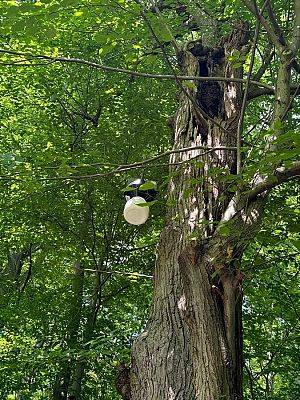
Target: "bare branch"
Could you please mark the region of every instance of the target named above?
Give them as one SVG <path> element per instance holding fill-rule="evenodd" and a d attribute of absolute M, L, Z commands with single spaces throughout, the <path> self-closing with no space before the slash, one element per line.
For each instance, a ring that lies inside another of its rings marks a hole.
<path fill-rule="evenodd" d="M 274 90 L 270 90 L 265 88 L 256 88 L 254 89 L 249 91 L 247 98 L 247 100 L 251 100 L 264 95 L 275 95 Z"/>
<path fill-rule="evenodd" d="M 139 72 L 125 69 L 121 68 L 113 67 L 106 66 L 98 63 L 77 58 L 59 57 L 55 57 L 41 54 L 37 55 L 34 55 L 30 53 L 18 52 L 4 49 L 0 49 L 0 53 L 31 58 L 34 59 L 42 59 L 47 60 L 52 62 L 63 63 L 72 63 L 85 65 L 93 68 L 109 72 L 121 73 L 133 76 L 156 79 L 161 80 L 175 80 L 177 79 L 183 81 L 218 81 L 231 82 L 246 83 L 245 79 L 238 78 L 224 77 L 211 77 L 189 76 L 177 75 L 176 77 L 172 74 L 155 74 L 144 72 Z M 250 83 L 256 86 L 265 88 L 274 91 L 275 89 L 271 86 L 267 84 L 252 80 L 251 79 Z M 27 67 L 32 65 L 26 64 Z"/>
<path fill-rule="evenodd" d="M 153 276 L 152 275 L 148 275 L 136 272 L 115 271 L 111 271 L 94 269 L 89 269 L 85 268 L 84 271 L 87 271 L 97 273 L 114 274 L 115 274 L 132 277 L 134 278 L 136 277 L 151 278 L 152 280 Z"/>
<path fill-rule="evenodd" d="M 194 158 L 196 158 L 213 151 L 235 151 L 237 147 L 231 146 L 233 147 L 220 146 L 216 147 L 198 146 L 191 146 L 191 147 L 169 150 L 163 153 L 157 155 L 153 157 L 139 162 L 128 164 L 119 165 L 115 164 L 105 163 L 96 163 L 90 165 L 109 166 L 116 166 L 116 168 L 110 171 L 103 173 L 84 175 L 80 175 L 60 176 L 44 178 L 36 178 L 40 181 L 63 180 L 71 180 L 94 179 L 110 176 L 116 173 L 124 172 L 129 170 L 143 167 L 148 164 L 159 159 L 170 155 L 175 153 L 179 153 L 183 152 L 197 149 L 201 149 L 205 150 L 205 153 L 199 154 Z M 22 181 L 22 179 L 17 176 L 0 176 L 0 180 L 4 180 L 11 181 L 15 180 Z M 173 165 L 179 165 L 182 163 L 176 163 Z M 166 166 L 171 164 L 167 163 Z M 192 159 L 187 161 L 192 161 Z"/>
<path fill-rule="evenodd" d="M 235 151 L 237 147 L 228 147 L 222 146 L 211 148 L 204 146 L 194 146 L 190 147 L 171 150 L 165 152 L 148 159 L 139 162 L 128 164 L 120 165 L 113 170 L 106 173 L 101 174 L 97 174 L 77 176 L 71 175 L 72 176 L 58 177 L 44 178 L 40 180 L 70 180 L 93 179 L 106 176 L 112 175 L 116 173 L 126 171 L 144 166 L 163 157 L 165 157 L 175 153 L 179 153 L 191 150 L 202 149 L 206 150 L 205 154 L 212 151 L 218 151 L 222 150 Z"/>
<path fill-rule="evenodd" d="M 249 100 L 259 97 L 263 95 L 273 95 L 275 94 L 274 90 L 270 90 L 266 88 L 256 88 L 250 91 L 249 92 L 247 98 Z M 294 96 L 294 97 L 300 95 L 299 85 L 297 84 L 292 84 L 290 87 L 290 94 Z"/>

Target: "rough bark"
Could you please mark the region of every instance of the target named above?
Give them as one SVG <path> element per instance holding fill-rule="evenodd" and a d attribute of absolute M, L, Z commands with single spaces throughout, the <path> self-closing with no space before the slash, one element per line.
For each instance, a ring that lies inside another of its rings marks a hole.
<path fill-rule="evenodd" d="M 167 400 L 242 400 L 242 373 L 243 369 L 242 350 L 242 292 L 241 283 L 243 276 L 238 266 L 244 250 L 259 227 L 268 192 L 272 186 L 272 173 L 266 177 L 257 172 L 249 185 L 238 186 L 233 196 L 223 176 L 236 174 L 236 153 L 226 150 L 204 153 L 196 149 L 182 153 L 177 153 L 170 156 L 171 178 L 169 186 L 169 210 L 157 250 L 153 303 L 148 324 L 133 346 L 131 367 L 126 388 L 130 388 L 130 396 L 126 390 L 126 399 Z M 237 141 L 237 127 L 241 111 L 242 89 L 239 83 L 210 82 L 206 81 L 182 91 L 180 108 L 172 122 L 174 129 L 174 149 L 203 145 L 210 146 L 235 146 Z M 201 42 L 194 42 L 182 52 L 180 62 L 185 75 L 242 77 L 242 68 L 235 69 L 228 60 L 234 49 L 243 55 L 247 52 L 248 28 L 245 24 L 237 24 L 229 37 L 225 38 L 214 48 L 205 47 Z M 244 0 L 248 7 L 261 22 L 275 45 L 279 61 L 272 126 L 274 134 L 266 145 L 266 151 L 275 150 L 274 141 L 282 132 L 281 124 L 291 106 L 291 68 L 295 55 L 299 48 L 299 25 L 295 24 L 293 45 L 279 42 L 275 31 L 267 25 L 265 20 L 248 1 Z M 278 185 L 296 171 L 283 172 L 275 165 L 273 174 Z M 300 14 L 296 6 L 297 21 Z M 195 99 L 199 107 L 195 108 Z"/>
<path fill-rule="evenodd" d="M 170 206 L 166 225 L 161 235 L 157 250 L 153 306 L 147 327 L 134 344 L 130 377 L 131 399 L 160 400 L 193 400 L 242 399 L 241 356 L 241 305 L 240 274 L 237 267 L 244 245 L 243 241 L 239 247 L 235 242 L 237 235 L 221 236 L 216 228 L 222 219 L 232 197 L 220 175 L 212 173 L 222 169 L 224 174 L 235 174 L 236 162 L 235 153 L 227 150 L 201 155 L 201 151 L 196 149 L 185 153 L 171 155 L 172 179 L 169 186 Z M 202 83 L 194 90 L 188 89 L 200 106 L 217 124 L 204 117 L 195 109 L 195 105 L 183 94 L 180 107 L 174 119 L 175 140 L 174 148 L 202 145 L 212 146 L 234 146 L 242 96 L 240 83 Z M 185 73 L 196 75 L 241 77 L 241 69 L 233 69 L 227 59 L 234 49 L 243 52 L 247 43 L 247 26 L 239 23 L 231 36 L 225 39 L 214 49 L 203 48 L 200 42 L 182 53 L 181 62 Z M 235 223 L 241 228 L 245 225 L 240 213 Z"/>

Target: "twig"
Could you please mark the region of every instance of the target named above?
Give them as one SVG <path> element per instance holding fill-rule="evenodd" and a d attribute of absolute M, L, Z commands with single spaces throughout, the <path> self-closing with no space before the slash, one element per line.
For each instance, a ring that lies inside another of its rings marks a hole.
<path fill-rule="evenodd" d="M 179 153 L 192 150 L 200 149 L 204 149 L 206 154 L 213 151 L 222 151 L 226 150 L 231 151 L 235 151 L 237 147 L 231 147 L 221 146 L 217 147 L 197 146 L 190 147 L 171 150 L 165 152 L 148 159 L 138 162 L 130 164 L 118 165 L 118 167 L 112 170 L 105 173 L 85 175 L 75 176 L 75 175 L 44 178 L 36 178 L 40 181 L 63 180 L 74 180 L 91 179 L 109 176 L 113 174 L 130 170 L 143 167 L 151 162 L 156 160 L 170 155 L 175 153 Z M 0 180 L 13 180 L 22 181 L 22 179 L 20 178 L 5 176 L 0 176 Z M 114 166 L 111 164 L 105 164 L 101 164 L 103 165 Z M 200 154 L 195 157 L 201 156 L 203 154 Z M 177 165 L 179 163 L 173 163 Z M 169 163 L 165 166 L 170 165 Z M 187 162 L 190 160 L 186 160 Z"/>
<path fill-rule="evenodd" d="M 284 335 L 280 342 L 271 355 L 271 356 L 267 362 L 266 363 L 266 364 L 261 366 L 261 370 L 260 372 L 256 374 L 256 380 L 261 376 L 263 375 L 264 371 L 268 369 L 274 360 L 274 359 L 277 355 L 286 345 L 287 340 L 288 338 L 295 328 L 298 329 L 298 324 L 297 322 L 294 326 L 290 327 L 287 328 Z"/>
<path fill-rule="evenodd" d="M 119 294 L 130 287 L 130 284 L 128 284 L 124 286 L 119 289 L 115 292 L 109 295 L 103 297 L 103 299 L 102 304 L 108 301 L 112 298 L 114 298 Z"/>
<path fill-rule="evenodd" d="M 176 53 L 178 55 L 180 51 L 180 49 L 176 40 L 168 25 L 166 24 L 162 15 L 159 9 L 153 0 L 150 0 L 156 13 L 159 17 L 159 18 L 170 36 L 171 40 L 172 43 Z"/>
<path fill-rule="evenodd" d="M 120 166 L 113 170 L 105 173 L 85 175 L 81 175 L 75 176 L 75 175 L 43 178 L 37 179 L 41 181 L 54 180 L 73 180 L 92 179 L 109 176 L 118 173 L 134 169 L 143 168 L 147 164 L 159 158 L 175 153 L 181 153 L 184 149 L 174 149 L 176 150 L 166 152 L 162 154 L 141 162 Z M 229 150 L 233 151 L 236 150 L 236 147 L 219 147 L 209 150 L 197 155 L 191 159 L 176 163 L 160 164 L 155 166 L 158 166 L 181 165 L 185 163 L 190 162 L 196 158 L 209 153 L 216 150 Z M 185 150 L 194 150 L 203 146 L 193 146 L 195 147 L 186 148 Z"/>

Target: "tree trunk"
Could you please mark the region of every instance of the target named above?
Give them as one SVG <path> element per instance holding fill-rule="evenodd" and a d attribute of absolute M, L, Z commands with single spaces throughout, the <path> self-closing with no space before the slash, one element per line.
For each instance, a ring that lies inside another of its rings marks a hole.
<path fill-rule="evenodd" d="M 79 400 L 81 397 L 81 385 L 84 373 L 85 362 L 80 359 L 73 356 L 69 360 L 63 361 L 59 372 L 56 377 L 53 390 L 53 398 L 56 400 Z M 66 340 L 68 349 L 75 350 L 79 343 L 80 327 L 83 315 L 82 311 L 83 305 L 84 277 L 84 266 L 81 262 L 76 262 L 74 268 L 74 272 L 72 285 L 73 293 L 69 311 L 70 319 L 66 328 Z M 85 344 L 91 340 L 99 306 L 99 291 L 101 287 L 99 287 L 99 275 L 97 274 L 94 279 L 93 292 L 90 300 L 89 311 L 83 332 L 83 340 Z M 82 254 L 86 249 L 87 243 L 89 243 L 90 235 L 90 227 L 93 218 L 92 216 L 93 210 L 91 204 L 92 188 L 88 187 L 82 202 L 84 207 L 79 247 Z"/>
<path fill-rule="evenodd" d="M 67 337 L 66 339 L 68 347 L 71 350 L 75 348 L 77 344 L 78 340 L 78 335 L 82 313 L 83 290 L 84 282 L 84 271 L 80 262 L 76 262 L 74 266 L 74 270 L 72 286 L 73 293 L 69 311 L 70 311 L 70 318 L 67 329 L 66 328 Z M 60 370 L 57 375 L 54 385 L 53 392 L 53 396 L 54 400 L 66 400 L 69 386 L 72 368 L 72 360 L 66 360 L 61 362 Z"/>
<path fill-rule="evenodd" d="M 93 294 L 91 298 L 89 308 L 89 312 L 87 316 L 83 334 L 83 342 L 86 346 L 93 338 L 94 331 L 97 318 L 101 302 L 101 277 L 100 273 L 95 275 L 94 280 L 93 290 Z M 86 364 L 86 360 L 78 360 L 74 365 L 68 392 L 70 400 L 80 400 L 81 396 L 82 380 L 84 376 Z M 100 270 L 102 264 L 100 262 Z"/>
<path fill-rule="evenodd" d="M 130 382 L 132 400 L 194 400 L 242 400 L 242 376 L 241 275 L 238 266 L 245 244 L 244 237 L 254 222 L 256 214 L 252 208 L 250 215 L 240 213 L 229 225 L 221 222 L 226 220 L 226 211 L 234 195 L 228 190 L 229 180 L 223 179 L 236 172 L 236 151 L 224 150 L 210 152 L 195 149 L 182 153 L 176 153 L 170 158 L 172 180 L 169 185 L 169 210 L 166 224 L 158 245 L 155 273 L 153 306 L 148 324 L 133 346 Z M 181 105 L 174 119 L 175 148 L 198 146 L 235 146 L 237 126 L 240 115 L 242 91 L 239 83 L 202 82 L 194 89 L 188 88 L 189 96 L 181 93 Z M 182 53 L 181 58 L 184 73 L 189 75 L 241 77 L 242 69 L 233 69 L 227 57 L 235 50 L 243 54 L 248 38 L 247 26 L 239 23 L 228 38 L 222 40 L 219 46 L 209 49 L 195 43 Z M 196 108 L 191 96 L 195 99 L 200 108 Z"/>

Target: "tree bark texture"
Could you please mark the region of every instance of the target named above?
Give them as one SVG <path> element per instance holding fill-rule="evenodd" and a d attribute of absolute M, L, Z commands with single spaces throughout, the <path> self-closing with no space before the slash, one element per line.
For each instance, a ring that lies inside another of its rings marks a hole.
<path fill-rule="evenodd" d="M 197 149 L 184 153 L 173 154 L 170 159 L 171 169 L 171 180 L 169 186 L 169 212 L 157 249 L 153 304 L 148 324 L 133 346 L 130 382 L 132 400 L 222 400 L 242 400 L 242 378 L 241 275 L 238 264 L 247 241 L 245 236 L 258 217 L 254 206 L 249 214 L 240 212 L 231 222 L 230 233 L 224 235 L 219 228 L 225 217 L 233 195 L 228 189 L 228 181 L 222 179 L 222 175 L 227 176 L 236 172 L 236 156 L 234 151 L 225 150 L 206 153 Z M 181 105 L 174 119 L 174 148 L 197 146 L 235 146 L 237 126 L 240 115 L 242 92 L 240 84 L 234 83 L 200 82 L 197 87 L 186 89 L 201 108 L 196 109 L 195 105 L 185 93 L 181 93 Z M 185 74 L 189 75 L 241 77 L 242 68 L 234 69 L 228 59 L 234 50 L 245 52 L 248 39 L 248 29 L 246 25 L 238 24 L 232 34 L 214 48 L 204 48 L 201 43 L 194 43 L 182 52 L 180 61 Z"/>

